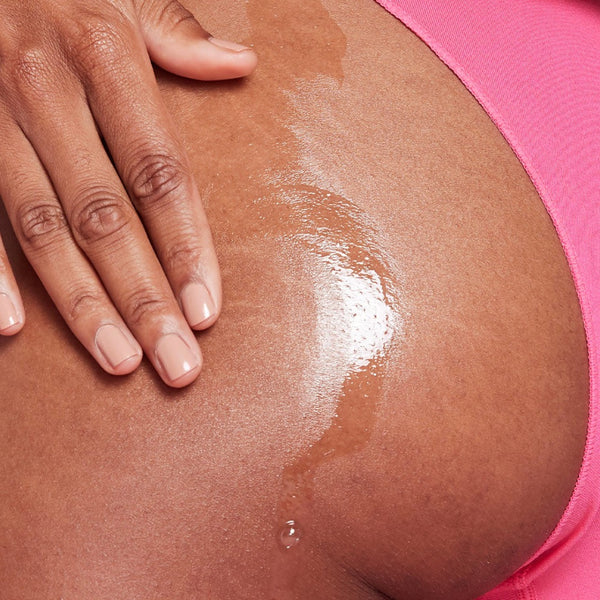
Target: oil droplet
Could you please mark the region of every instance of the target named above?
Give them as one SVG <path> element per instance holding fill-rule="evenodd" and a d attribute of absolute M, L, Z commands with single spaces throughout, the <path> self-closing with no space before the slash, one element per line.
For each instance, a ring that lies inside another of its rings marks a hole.
<path fill-rule="evenodd" d="M 300 541 L 301 537 L 299 528 L 294 520 L 289 520 L 291 521 L 287 521 L 280 531 L 278 539 L 280 544 L 284 549 L 288 550 L 292 548 L 297 545 Z"/>

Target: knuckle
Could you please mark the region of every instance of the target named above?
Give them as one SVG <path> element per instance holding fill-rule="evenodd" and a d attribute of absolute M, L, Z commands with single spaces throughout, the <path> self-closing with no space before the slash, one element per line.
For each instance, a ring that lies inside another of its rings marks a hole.
<path fill-rule="evenodd" d="M 141 289 L 138 289 L 125 300 L 125 313 L 126 319 L 131 326 L 136 327 L 147 321 L 155 320 L 162 315 L 168 314 L 171 310 L 171 303 L 153 288 L 149 286 Z"/>
<path fill-rule="evenodd" d="M 20 236 L 26 246 L 35 250 L 40 250 L 46 248 L 58 238 L 63 237 L 68 230 L 66 219 L 61 207 L 54 203 L 45 203 L 26 204 L 20 207 L 17 212 L 16 217 L 17 224 Z"/>
<path fill-rule="evenodd" d="M 15 51 L 12 57 L 6 61 L 5 69 L 7 69 L 9 75 L 9 79 L 17 91 L 26 96 L 33 94 L 46 94 L 52 86 L 53 75 L 52 68 L 54 61 L 50 60 L 45 51 L 39 48 L 27 48 Z"/>
<path fill-rule="evenodd" d="M 64 314 L 67 321 L 72 323 L 76 322 L 82 318 L 87 318 L 96 312 L 104 299 L 96 292 L 86 287 L 79 287 L 71 290 L 68 294 L 64 304 Z"/>
<path fill-rule="evenodd" d="M 79 21 L 73 26 L 74 31 L 70 32 L 73 54 L 84 68 L 92 70 L 118 64 L 127 54 L 127 42 L 123 30 L 122 24 L 102 17 L 90 15 L 87 19 Z"/>
<path fill-rule="evenodd" d="M 178 241 L 169 245 L 164 251 L 161 261 L 166 272 L 170 272 L 179 269 L 183 266 L 193 268 L 197 266 L 202 255 L 203 251 L 202 247 L 192 241 L 186 236 L 184 240 Z"/>
<path fill-rule="evenodd" d="M 183 22 L 188 21 L 195 24 L 196 20 L 192 13 L 182 6 L 178 0 L 167 0 L 160 8 L 155 20 L 158 24 L 162 24 L 170 28 L 174 28 Z"/>
<path fill-rule="evenodd" d="M 143 210 L 158 204 L 162 205 L 166 202 L 171 202 L 179 192 L 189 188 L 190 177 L 186 172 L 181 162 L 171 154 L 147 153 L 137 160 L 131 172 L 131 194 L 139 209 Z"/>
<path fill-rule="evenodd" d="M 82 197 L 77 200 L 70 219 L 74 232 L 80 240 L 90 244 L 99 242 L 115 235 L 131 223 L 132 214 L 126 202 L 114 193 L 109 192 L 102 188 L 86 190 Z"/>

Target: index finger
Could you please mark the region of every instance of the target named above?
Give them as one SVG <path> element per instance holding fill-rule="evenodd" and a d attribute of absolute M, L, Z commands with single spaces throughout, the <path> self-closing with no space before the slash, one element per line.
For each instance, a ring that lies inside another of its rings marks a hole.
<path fill-rule="evenodd" d="M 80 54 L 87 97 L 94 118 L 105 140 L 118 172 L 132 201 L 140 214 L 161 264 L 190 326 L 197 329 L 203 329 L 213 324 L 220 312 L 222 295 L 218 264 L 209 227 L 187 157 L 177 137 L 173 123 L 161 97 L 143 42 L 138 32 L 130 31 L 130 39 L 125 39 L 119 34 L 112 34 L 96 46 L 92 54 Z"/>

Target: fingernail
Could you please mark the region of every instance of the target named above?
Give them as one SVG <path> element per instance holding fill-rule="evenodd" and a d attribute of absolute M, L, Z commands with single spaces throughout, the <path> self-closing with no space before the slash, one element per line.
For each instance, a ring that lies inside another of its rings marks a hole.
<path fill-rule="evenodd" d="M 183 311 L 188 322 L 191 327 L 196 327 L 211 318 L 216 314 L 216 307 L 211 295 L 207 288 L 202 283 L 193 283 L 186 286 L 181 292 L 180 297 Z"/>
<path fill-rule="evenodd" d="M 139 354 L 135 347 L 132 345 L 120 328 L 112 324 L 108 324 L 102 326 L 97 330 L 95 340 L 96 345 L 100 352 L 111 366 L 112 368 L 116 368 L 127 360 Z"/>
<path fill-rule="evenodd" d="M 239 52 L 251 49 L 246 46 L 233 42 L 212 37 L 208 38 L 208 40 L 211 43 L 217 46 L 227 49 Z"/>
<path fill-rule="evenodd" d="M 15 307 L 9 296 L 3 293 L 0 296 L 0 331 L 6 330 L 20 323 L 20 319 Z"/>
<path fill-rule="evenodd" d="M 156 356 L 166 375 L 171 382 L 175 382 L 186 374 L 200 366 L 199 360 L 184 341 L 178 334 L 168 334 L 159 339 L 156 348 Z"/>

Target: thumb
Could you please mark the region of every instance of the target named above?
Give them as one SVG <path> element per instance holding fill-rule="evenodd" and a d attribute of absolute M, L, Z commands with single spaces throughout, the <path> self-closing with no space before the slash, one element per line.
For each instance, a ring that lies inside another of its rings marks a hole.
<path fill-rule="evenodd" d="M 242 77 L 251 73 L 256 68 L 257 58 L 253 50 L 241 45 L 212 37 L 202 27 L 192 14 L 176 0 L 152 0 L 137 3 L 143 37 L 151 59 L 158 66 L 174 74 L 188 78 L 204 80 L 220 80 Z"/>

